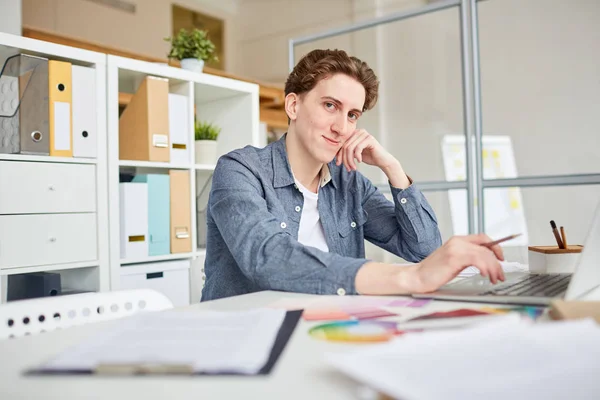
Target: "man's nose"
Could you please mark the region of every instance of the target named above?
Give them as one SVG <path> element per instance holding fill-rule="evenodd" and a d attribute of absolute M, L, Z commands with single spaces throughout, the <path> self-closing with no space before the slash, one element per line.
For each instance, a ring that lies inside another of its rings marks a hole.
<path fill-rule="evenodd" d="M 334 132 L 340 136 L 346 136 L 349 134 L 348 129 L 348 124 L 349 126 L 347 119 L 343 116 L 336 116 L 335 120 L 333 122 L 332 127 L 331 127 Z"/>

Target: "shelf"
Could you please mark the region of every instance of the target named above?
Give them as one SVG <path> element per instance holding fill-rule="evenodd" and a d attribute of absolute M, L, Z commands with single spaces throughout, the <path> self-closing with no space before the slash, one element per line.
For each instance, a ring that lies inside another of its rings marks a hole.
<path fill-rule="evenodd" d="M 60 163 L 88 164 L 97 164 L 97 159 L 87 158 L 61 157 L 49 156 L 39 155 L 41 156 L 34 155 L 12 154 L 0 154 L 0 160 L 21 161 L 47 162 Z"/>
<path fill-rule="evenodd" d="M 195 167 L 194 165 L 195 170 L 210 171 L 214 171 L 216 165 L 210 164 L 195 164 Z"/>
<path fill-rule="evenodd" d="M 155 265 L 149 264 L 140 264 L 136 265 L 130 265 L 124 266 L 120 268 L 120 276 L 130 275 L 134 275 L 148 273 L 149 271 L 153 271 L 159 268 Z M 165 263 L 160 265 L 160 271 L 163 272 L 183 269 L 180 263 Z M 186 269 L 190 269 L 187 266 Z M 170 260 L 173 261 L 178 261 L 176 260 Z"/>
<path fill-rule="evenodd" d="M 191 258 L 194 256 L 194 253 L 184 253 L 170 254 L 158 256 L 150 256 L 142 258 L 136 259 L 121 259 L 120 262 L 121 265 L 125 265 L 143 263 L 156 262 L 161 261 L 182 259 Z"/>
<path fill-rule="evenodd" d="M 107 59 L 109 66 L 116 66 L 119 70 L 119 82 L 124 83 L 128 82 L 132 83 L 145 76 L 149 75 L 166 78 L 171 82 L 175 83 L 194 82 L 202 88 L 201 93 L 197 95 L 197 99 L 204 101 L 213 101 L 243 94 L 258 94 L 259 90 L 259 84 L 246 82 L 224 77 L 203 73 L 198 73 L 167 65 L 163 63 L 157 63 L 133 59 L 112 55 L 108 55 Z"/>
<path fill-rule="evenodd" d="M 51 43 L 51 41 L 41 40 L 39 38 L 33 39 L 28 37 L 18 36 L 0 32 L 0 48 L 9 49 L 12 54 L 20 53 L 24 51 L 31 55 L 56 59 L 74 61 L 78 64 L 104 64 L 106 61 L 106 56 L 104 53 L 77 48 L 61 44 Z"/>
<path fill-rule="evenodd" d="M 60 264 L 44 265 L 40 266 L 22 267 L 17 267 L 0 269 L 0 276 L 28 273 L 52 271 L 95 267 L 99 265 L 98 261 L 91 261 L 87 262 L 83 262 Z"/>
<path fill-rule="evenodd" d="M 192 164 L 173 164 L 165 162 L 138 161 L 136 160 L 119 160 L 119 166 L 124 167 L 131 167 L 154 168 L 177 169 L 192 169 Z"/>

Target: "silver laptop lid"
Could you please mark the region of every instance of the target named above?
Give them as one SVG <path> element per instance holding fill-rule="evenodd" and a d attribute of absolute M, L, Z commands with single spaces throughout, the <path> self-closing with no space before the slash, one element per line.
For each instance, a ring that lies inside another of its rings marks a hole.
<path fill-rule="evenodd" d="M 574 273 L 572 277 L 567 291 L 565 295 L 565 300 L 573 300 L 578 298 L 600 285 L 600 202 L 596 209 L 585 244 Z"/>

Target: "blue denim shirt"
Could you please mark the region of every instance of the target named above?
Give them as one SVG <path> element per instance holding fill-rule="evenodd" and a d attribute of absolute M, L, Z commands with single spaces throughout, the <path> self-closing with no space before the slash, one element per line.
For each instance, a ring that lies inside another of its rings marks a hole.
<path fill-rule="evenodd" d="M 405 190 L 391 187 L 394 202 L 390 201 L 366 178 L 359 172 L 348 172 L 344 167 L 329 163 L 330 180 L 319 189 L 318 209 L 329 250 L 325 252 L 298 242 L 299 225 L 304 198 L 296 186 L 287 155 L 285 137 L 263 148 L 247 147 L 230 152 L 220 158 L 215 170 L 207 210 L 207 251 L 205 263 L 206 280 L 202 295 L 202 301 L 221 298 L 264 290 L 273 290 L 321 294 L 337 294 L 340 288 L 348 294 L 356 294 L 355 277 L 360 267 L 366 263 L 364 239 L 411 262 L 419 262 L 442 244 L 441 237 L 434 212 L 422 193 L 413 184 Z"/>

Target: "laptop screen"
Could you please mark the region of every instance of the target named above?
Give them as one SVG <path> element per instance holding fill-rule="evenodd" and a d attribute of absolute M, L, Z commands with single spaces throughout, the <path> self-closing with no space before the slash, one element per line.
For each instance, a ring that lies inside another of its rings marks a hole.
<path fill-rule="evenodd" d="M 573 300 L 578 298 L 600 285 L 600 204 L 598 204 L 582 253 L 580 255 L 579 261 L 565 296 L 565 300 Z"/>

